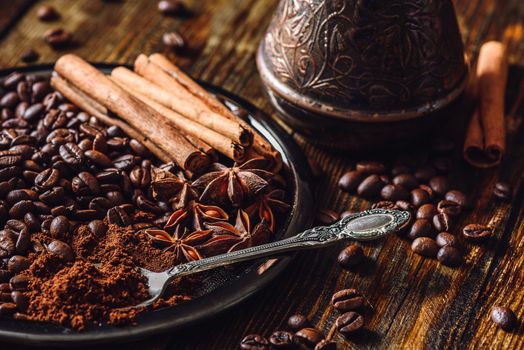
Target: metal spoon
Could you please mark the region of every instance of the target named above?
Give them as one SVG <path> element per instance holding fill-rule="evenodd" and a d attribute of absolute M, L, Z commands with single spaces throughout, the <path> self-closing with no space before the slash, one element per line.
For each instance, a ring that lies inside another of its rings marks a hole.
<path fill-rule="evenodd" d="M 172 279 L 200 272 L 235 263 L 253 259 L 278 255 L 293 251 L 324 247 L 343 240 L 369 241 L 377 239 L 397 230 L 409 219 L 409 212 L 403 211 L 380 209 L 373 209 L 348 216 L 329 226 L 314 227 L 292 237 L 269 243 L 211 257 L 175 266 L 163 272 L 153 272 L 146 269 L 140 268 L 142 274 L 148 279 L 149 293 L 151 298 L 137 305 L 128 307 L 123 309 L 145 307 L 150 305 L 161 297 L 166 287 Z"/>

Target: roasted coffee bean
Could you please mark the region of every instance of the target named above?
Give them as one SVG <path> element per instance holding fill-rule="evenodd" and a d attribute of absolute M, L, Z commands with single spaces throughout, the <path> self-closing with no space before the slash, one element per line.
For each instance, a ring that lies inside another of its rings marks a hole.
<path fill-rule="evenodd" d="M 37 104 L 32 105 L 25 110 L 23 114 L 24 119 L 29 121 L 33 121 L 40 117 L 44 114 L 45 110 L 45 106 L 41 103 L 37 103 Z"/>
<path fill-rule="evenodd" d="M 9 284 L 12 291 L 23 291 L 27 289 L 29 281 L 28 277 L 23 275 L 15 275 L 9 280 Z"/>
<path fill-rule="evenodd" d="M 417 208 L 424 204 L 426 204 L 430 202 L 430 198 L 429 194 L 425 190 L 418 188 L 417 188 L 411 191 L 411 203 Z"/>
<path fill-rule="evenodd" d="M 100 190 L 100 187 L 98 181 L 95 176 L 88 172 L 79 172 L 78 177 L 89 190 L 89 194 L 95 195 L 99 194 Z M 74 182 L 72 182 L 73 190 L 74 192 Z"/>
<path fill-rule="evenodd" d="M 18 310 L 23 312 L 27 310 L 28 304 L 28 298 L 22 292 L 18 291 L 15 291 L 11 292 L 11 298 L 16 305 L 16 306 Z"/>
<path fill-rule="evenodd" d="M 73 34 L 61 28 L 56 28 L 47 30 L 44 34 L 44 39 L 52 48 L 57 49 L 63 48 L 69 45 L 73 42 Z"/>
<path fill-rule="evenodd" d="M 136 205 L 139 209 L 144 211 L 153 213 L 160 214 L 164 212 L 165 211 L 153 202 L 149 200 L 142 195 L 138 195 L 136 199 Z"/>
<path fill-rule="evenodd" d="M 296 314 L 289 317 L 287 323 L 290 329 L 294 330 L 292 331 L 297 331 L 303 328 L 306 328 L 310 326 L 310 324 L 306 316 L 300 314 Z"/>
<path fill-rule="evenodd" d="M 93 147 L 93 141 L 89 139 L 86 138 L 82 140 L 78 143 L 78 146 L 81 150 L 85 152 L 91 150 Z"/>
<path fill-rule="evenodd" d="M 107 143 L 109 147 L 114 149 L 121 150 L 125 148 L 128 145 L 129 141 L 127 138 L 123 137 L 113 137 L 109 139 L 108 138 Z"/>
<path fill-rule="evenodd" d="M 107 215 L 107 219 L 109 223 L 123 227 L 130 225 L 132 222 L 130 217 L 129 216 L 123 208 L 119 206 L 112 208 L 108 210 Z"/>
<path fill-rule="evenodd" d="M 58 13 L 54 7 L 50 5 L 42 5 L 38 8 L 37 13 L 37 17 L 42 21 L 51 21 L 55 20 L 59 18 L 59 14 Z"/>
<path fill-rule="evenodd" d="M 307 346 L 314 346 L 318 343 L 324 339 L 322 332 L 315 328 L 304 328 L 299 330 L 295 333 L 295 338 L 298 342 Z"/>
<path fill-rule="evenodd" d="M 431 234 L 432 230 L 432 226 L 430 221 L 426 219 L 417 219 L 412 225 L 410 230 L 407 235 L 409 239 L 415 239 L 421 237 L 429 236 Z"/>
<path fill-rule="evenodd" d="M 34 213 L 30 212 L 29 212 L 25 214 L 23 219 L 25 224 L 26 224 L 28 229 L 32 231 L 37 231 L 40 227 L 41 222 L 40 221 L 38 217 Z"/>
<path fill-rule="evenodd" d="M 431 187 L 427 185 L 423 184 L 421 184 L 420 186 L 419 184 L 419 189 L 421 189 L 427 193 L 429 197 L 430 202 L 431 201 L 435 198 L 435 194 Z"/>
<path fill-rule="evenodd" d="M 0 98 L 0 107 L 7 108 L 14 108 L 20 101 L 18 96 L 16 92 L 8 92 Z"/>
<path fill-rule="evenodd" d="M 436 175 L 436 173 L 435 168 L 427 166 L 429 167 L 423 167 L 416 170 L 414 175 L 417 180 L 421 182 L 427 182 Z"/>
<path fill-rule="evenodd" d="M 87 225 L 88 229 L 96 236 L 99 237 L 103 235 L 107 232 L 107 228 L 108 228 L 104 221 L 100 220 L 93 220 Z"/>
<path fill-rule="evenodd" d="M 47 94 L 50 93 L 52 89 L 48 81 L 44 80 L 43 81 L 39 81 L 34 83 L 31 88 L 32 92 L 32 96 L 31 96 L 33 101 L 42 101 Z"/>
<path fill-rule="evenodd" d="M 106 193 L 106 198 L 111 201 L 112 206 L 117 206 L 122 204 L 126 201 L 123 195 L 120 191 L 110 191 Z"/>
<path fill-rule="evenodd" d="M 447 214 L 448 215 L 454 217 L 460 215 L 462 208 L 460 205 L 452 201 L 446 200 L 442 200 L 437 204 L 437 208 L 438 212 Z"/>
<path fill-rule="evenodd" d="M 384 184 L 378 175 L 370 175 L 363 180 L 358 187 L 357 190 L 358 195 L 365 198 L 373 198 L 378 196 Z"/>
<path fill-rule="evenodd" d="M 112 166 L 112 163 L 110 159 L 104 154 L 96 150 L 89 150 L 85 152 L 85 156 L 95 164 L 101 167 L 106 168 Z"/>
<path fill-rule="evenodd" d="M 433 160 L 433 167 L 440 173 L 441 173 L 445 174 L 449 172 L 452 163 L 450 158 L 446 157 L 438 157 Z"/>
<path fill-rule="evenodd" d="M 315 347 L 314 350 L 335 350 L 337 349 L 337 345 L 335 342 L 324 339 L 325 340 L 320 341 Z"/>
<path fill-rule="evenodd" d="M 411 174 L 405 173 L 397 175 L 393 179 L 393 184 L 400 186 L 408 190 L 412 190 L 418 186 L 419 184 L 417 179 Z"/>
<path fill-rule="evenodd" d="M 435 258 L 439 249 L 439 247 L 436 242 L 432 239 L 428 237 L 417 237 L 412 243 L 411 248 L 413 252 L 420 255 L 431 258 Z"/>
<path fill-rule="evenodd" d="M 506 331 L 510 331 L 518 324 L 517 318 L 512 310 L 509 308 L 501 306 L 497 306 L 492 309 L 491 316 L 492 321 L 499 327 Z"/>
<path fill-rule="evenodd" d="M 340 265 L 345 268 L 351 268 L 361 263 L 364 259 L 364 253 L 362 249 L 359 245 L 355 244 L 351 244 L 341 251 L 338 256 L 337 260 Z"/>
<path fill-rule="evenodd" d="M 5 293 L 10 293 L 11 291 L 11 289 L 8 283 L 2 282 L 4 283 L 0 283 L 0 292 Z"/>
<path fill-rule="evenodd" d="M 173 32 L 168 32 L 164 33 L 162 37 L 162 41 L 165 47 L 173 51 L 180 51 L 184 49 L 186 44 L 184 39 L 182 35 L 180 33 L 171 31 Z"/>
<path fill-rule="evenodd" d="M 493 191 L 493 195 L 497 198 L 505 201 L 509 201 L 512 197 L 513 190 L 510 184 L 506 182 L 505 182 L 500 181 L 496 183 Z"/>
<path fill-rule="evenodd" d="M 434 227 L 437 232 L 448 231 L 450 230 L 451 226 L 451 217 L 447 214 L 442 212 L 433 216 L 432 222 Z"/>
<path fill-rule="evenodd" d="M 434 192 L 435 193 L 442 196 L 447 192 L 449 188 L 449 184 L 448 181 L 445 177 L 441 176 L 437 176 L 432 178 L 429 180 L 429 185 Z"/>
<path fill-rule="evenodd" d="M 9 211 L 9 215 L 13 218 L 18 219 L 22 219 L 26 213 L 27 213 L 35 209 L 33 202 L 30 200 L 21 200 L 13 205 Z"/>
<path fill-rule="evenodd" d="M 129 146 L 133 151 L 135 154 L 141 157 L 148 157 L 152 154 L 149 151 L 142 143 L 135 139 L 131 139 L 129 142 Z"/>
<path fill-rule="evenodd" d="M 338 182 L 338 186 L 344 191 L 349 192 L 354 192 L 357 188 L 363 179 L 364 178 L 364 174 L 360 172 L 356 171 L 349 171 L 345 173 L 344 173 Z"/>
<path fill-rule="evenodd" d="M 492 230 L 487 226 L 479 224 L 467 224 L 463 229 L 463 235 L 466 240 L 475 243 L 480 243 L 488 239 L 492 235 Z"/>
<path fill-rule="evenodd" d="M 345 336 L 349 336 L 362 329 L 364 324 L 364 320 L 363 316 L 353 311 L 348 311 L 350 312 L 345 313 L 337 318 L 335 324 L 339 332 L 345 335 Z"/>
<path fill-rule="evenodd" d="M 40 194 L 39 199 L 43 202 L 49 205 L 57 205 L 63 203 L 65 194 L 65 191 L 63 187 L 54 187 Z"/>
<path fill-rule="evenodd" d="M 75 220 L 85 221 L 97 219 L 101 217 L 100 213 L 98 211 L 90 209 L 76 209 L 78 210 L 74 210 L 72 215 Z"/>
<path fill-rule="evenodd" d="M 3 283 L 9 282 L 9 281 L 12 276 L 12 274 L 8 271 L 5 269 L 0 269 L 0 282 Z"/>
<path fill-rule="evenodd" d="M 17 190 L 13 190 L 8 193 L 6 197 L 6 201 L 11 205 L 13 205 L 23 200 L 27 200 L 36 201 L 38 197 L 38 195 L 35 191 L 28 189 L 21 189 Z"/>
<path fill-rule="evenodd" d="M 470 206 L 470 202 L 467 196 L 463 192 L 456 190 L 450 190 L 452 191 L 448 191 L 445 195 L 445 199 L 454 202 L 458 204 L 462 207 L 464 208 L 468 208 Z"/>
<path fill-rule="evenodd" d="M 436 242 L 438 246 L 443 247 L 449 245 L 459 249 L 460 245 L 460 244 L 457 237 L 447 232 L 440 232 L 436 237 Z"/>
<path fill-rule="evenodd" d="M 437 254 L 437 260 L 442 264 L 446 266 L 452 267 L 456 267 L 461 265 L 463 261 L 462 254 L 458 249 L 450 245 L 445 245 L 444 247 L 440 248 Z"/>
<path fill-rule="evenodd" d="M 10 302 L 7 302 L 0 304 L 0 317 L 11 317 L 16 312 L 17 308 L 16 304 Z"/>
<path fill-rule="evenodd" d="M 7 229 L 8 229 L 14 232 L 19 232 L 24 229 L 27 228 L 27 224 L 21 220 L 11 219 L 7 221 L 4 228 Z"/>
<path fill-rule="evenodd" d="M 104 197 L 95 197 L 90 201 L 89 205 L 89 209 L 92 209 L 102 213 L 104 213 L 110 208 L 114 206 L 110 200 Z"/>
<path fill-rule="evenodd" d="M 437 208 L 432 204 L 425 204 L 421 206 L 420 206 L 418 210 L 417 209 L 416 217 L 417 219 L 421 219 L 432 220 L 433 216 L 437 214 Z"/>
<path fill-rule="evenodd" d="M 14 232 L 8 229 L 2 229 L 4 230 L 0 230 L 0 258 L 4 258 L 11 257 L 15 252 L 15 242 L 16 236 Z"/>
<path fill-rule="evenodd" d="M 62 216 L 58 216 L 53 219 L 50 225 L 50 234 L 55 238 L 60 238 L 58 239 L 64 238 L 69 234 L 70 224 L 69 220 L 67 217 L 60 215 Z"/>
<path fill-rule="evenodd" d="M 84 159 L 83 151 L 74 143 L 69 142 L 59 147 L 59 153 L 63 160 L 68 164 L 74 167 L 79 166 L 83 163 Z"/>
<path fill-rule="evenodd" d="M 136 164 L 136 157 L 130 154 L 125 154 L 114 159 L 113 162 L 113 166 L 118 169 L 121 170 L 128 171 L 132 169 Z"/>
<path fill-rule="evenodd" d="M 97 135 L 96 135 L 92 143 L 92 148 L 97 151 L 102 152 L 102 153 L 107 152 L 107 142 L 105 137 L 103 134 L 99 134 Z"/>
<path fill-rule="evenodd" d="M 340 219 L 340 218 L 339 214 L 332 210 L 328 209 L 322 209 L 318 211 L 316 215 L 316 219 L 320 224 L 327 225 L 331 224 Z"/>
<path fill-rule="evenodd" d="M 385 186 L 386 185 L 391 184 L 391 180 L 389 176 L 382 174 L 383 175 L 379 175 L 379 177 Z"/>
<path fill-rule="evenodd" d="M 351 311 L 359 309 L 363 307 L 367 304 L 367 299 L 360 292 L 355 289 L 343 289 L 333 294 L 331 301 L 332 304 L 335 309 L 341 312 Z"/>
<path fill-rule="evenodd" d="M 398 209 L 395 203 L 391 201 L 387 201 L 380 201 L 372 204 L 372 209 Z"/>
<path fill-rule="evenodd" d="M 369 161 L 361 161 L 356 164 L 356 170 L 362 173 L 367 174 L 380 174 L 384 173 L 386 169 L 384 164 L 379 162 Z"/>
<path fill-rule="evenodd" d="M 158 9 L 163 15 L 174 16 L 182 15 L 186 14 L 186 9 L 183 3 L 179 0 L 163 0 L 158 2 Z"/>
<path fill-rule="evenodd" d="M 23 256 L 18 255 L 14 255 L 9 259 L 8 264 L 8 269 L 11 273 L 16 274 L 25 270 L 30 267 L 30 263 L 29 259 Z"/>
<path fill-rule="evenodd" d="M 269 342 L 274 348 L 279 349 L 290 349 L 294 344 L 294 336 L 292 333 L 285 331 L 276 331 L 274 332 L 273 332 L 269 339 Z"/>
<path fill-rule="evenodd" d="M 31 235 L 28 228 L 24 228 L 19 232 L 15 245 L 15 250 L 17 254 L 23 254 L 29 249 L 31 242 Z"/>
<path fill-rule="evenodd" d="M 67 261 L 65 262 L 74 260 L 74 255 L 73 251 L 69 245 L 59 240 L 53 240 L 52 242 L 48 244 L 46 248 L 48 252 L 59 256 L 62 260 Z"/>
<path fill-rule="evenodd" d="M 33 202 L 35 212 L 38 214 L 43 215 L 50 215 L 51 213 L 51 208 L 44 203 L 42 202 L 36 201 L 38 202 Z"/>
<path fill-rule="evenodd" d="M 19 72 L 14 71 L 16 72 L 14 72 L 10 74 L 4 79 L 3 84 L 4 87 L 9 90 L 15 89 L 17 85 L 25 79 L 25 75 Z"/>
<path fill-rule="evenodd" d="M 135 166 L 137 167 L 134 167 L 129 176 L 129 178 L 132 184 L 135 188 L 145 188 L 149 186 L 151 182 L 151 174 L 150 170 L 144 167 L 139 166 Z"/>
<path fill-rule="evenodd" d="M 401 186 L 397 185 L 389 184 L 385 186 L 384 186 L 381 191 L 380 193 L 383 199 L 391 201 L 404 200 L 408 198 L 409 198 L 410 194 L 408 191 Z"/>
<path fill-rule="evenodd" d="M 35 179 L 35 185 L 41 189 L 45 190 L 51 188 L 57 184 L 60 178 L 60 171 L 56 169 L 52 168 L 48 168 L 50 169 L 46 169 L 38 174 L 38 175 Z"/>
<path fill-rule="evenodd" d="M 269 343 L 267 339 L 260 335 L 256 334 L 252 334 L 245 336 L 242 340 L 240 344 L 240 349 L 245 350 L 268 350 L 269 348 Z"/>

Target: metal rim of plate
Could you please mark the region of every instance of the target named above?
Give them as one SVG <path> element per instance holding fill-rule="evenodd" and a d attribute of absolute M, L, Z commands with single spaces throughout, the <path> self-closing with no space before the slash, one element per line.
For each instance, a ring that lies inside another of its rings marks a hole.
<path fill-rule="evenodd" d="M 47 323 L 9 320 L 0 320 L 0 341 L 30 345 L 61 346 L 65 347 L 90 345 L 100 343 L 127 342 L 162 332 L 178 330 L 206 320 L 242 302 L 265 286 L 284 270 L 295 255 L 291 254 L 280 258 L 268 267 L 266 259 L 232 269 L 233 279 L 226 284 L 221 285 L 209 293 L 192 300 L 173 307 L 146 312 L 138 316 L 137 324 L 121 327 L 107 326 L 93 327 L 81 332 Z M 314 199 L 312 189 L 312 178 L 306 158 L 294 140 L 271 118 L 243 99 L 216 86 L 199 81 L 204 88 L 222 98 L 228 107 L 241 107 L 248 112 L 247 121 L 271 143 L 282 154 L 286 178 L 291 192 L 292 207 L 286 222 L 277 234 L 280 238 L 289 237 L 311 226 L 314 208 Z M 0 79 L 14 71 L 26 73 L 49 75 L 52 71 L 53 64 L 35 65 L 0 70 Z M 117 66 L 113 64 L 92 63 L 98 68 L 106 72 Z"/>

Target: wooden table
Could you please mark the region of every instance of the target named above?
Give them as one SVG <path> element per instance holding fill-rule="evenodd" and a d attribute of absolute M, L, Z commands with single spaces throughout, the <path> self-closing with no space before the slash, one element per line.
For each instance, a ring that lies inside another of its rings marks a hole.
<path fill-rule="evenodd" d="M 283 328 L 289 315 L 296 312 L 306 313 L 315 325 L 338 342 L 341 348 L 504 348 L 524 348 L 523 323 L 512 333 L 506 333 L 496 328 L 489 318 L 490 309 L 495 305 L 510 306 L 524 321 L 524 213 L 521 209 L 524 191 L 520 181 L 524 162 L 524 141 L 521 121 L 524 107 L 514 108 L 508 121 L 509 135 L 509 155 L 501 169 L 480 172 L 465 168 L 457 179 L 468 187 L 475 199 L 475 207 L 458 225 L 470 222 L 490 223 L 495 229 L 495 238 L 487 245 L 471 248 L 462 267 L 458 269 L 451 269 L 411 253 L 408 242 L 392 236 L 387 241 L 363 246 L 372 263 L 358 273 L 346 272 L 340 269 L 335 260 L 340 247 L 314 252 L 301 253 L 283 274 L 268 287 L 240 306 L 212 320 L 180 333 L 161 335 L 119 347 L 129 349 L 235 349 L 243 336 L 249 333 L 271 334 L 274 330 Z M 40 63 L 52 63 L 64 52 L 71 51 L 91 61 L 131 63 L 138 54 L 162 51 L 161 35 L 166 31 L 178 30 L 188 39 L 190 54 L 175 57 L 179 64 L 194 76 L 223 87 L 247 99 L 268 113 L 273 110 L 263 92 L 254 59 L 258 43 L 279 0 L 240 0 L 186 1 L 197 15 L 186 19 L 164 17 L 156 10 L 156 1 L 136 0 L 105 2 L 100 0 L 50 1 L 60 12 L 62 19 L 51 23 L 38 22 L 36 15 L 38 5 L 25 0 L 0 1 L 0 68 L 22 65 L 19 56 L 23 50 L 32 47 L 41 54 Z M 511 64 L 524 64 L 524 3 L 520 0 L 455 0 L 456 10 L 468 53 L 475 58 L 482 41 L 498 38 L 508 44 Z M 324 174 L 318 182 L 318 205 L 338 210 L 366 208 L 369 203 L 338 191 L 336 184 L 339 177 L 352 161 L 347 155 L 338 155 L 316 148 L 295 134 L 297 141 L 309 158 L 321 166 Z M 335 313 L 328 303 L 333 291 L 346 287 L 355 287 L 366 293 L 374 307 L 374 315 L 368 319 L 365 334 L 348 341 L 334 331 Z M 77 46 L 69 50 L 54 51 L 42 41 L 42 33 L 52 27 L 62 27 L 74 33 Z M 498 176 L 509 178 L 516 188 L 516 194 L 511 205 L 492 201 L 491 189 Z M 520 85 L 521 70 L 513 69 L 510 78 L 511 91 L 516 92 Z"/>

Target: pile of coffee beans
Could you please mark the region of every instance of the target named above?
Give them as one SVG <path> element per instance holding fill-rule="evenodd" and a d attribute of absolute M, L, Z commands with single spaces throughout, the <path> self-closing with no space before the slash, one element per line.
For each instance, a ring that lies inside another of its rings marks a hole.
<path fill-rule="evenodd" d="M 14 72 L 0 82 L 0 226 L 0 316 L 9 316 L 18 310 L 23 312 L 27 305 L 27 300 L 23 293 L 29 282 L 22 272 L 29 267 L 32 252 L 37 253 L 46 250 L 59 256 L 65 261 L 74 260 L 74 253 L 70 246 L 72 234 L 79 225 L 84 224 L 97 236 L 106 233 L 107 225 L 102 219 L 107 218 L 107 222 L 121 226 L 132 225 L 137 230 L 156 225 L 162 226 L 168 218 L 163 214 L 171 211 L 169 204 L 154 200 L 149 184 L 152 178 L 152 156 L 138 140 L 128 138 L 118 127 L 108 127 L 64 100 L 60 94 L 53 91 L 47 78 Z M 151 214 L 137 220 L 134 214 L 140 210 Z"/>

